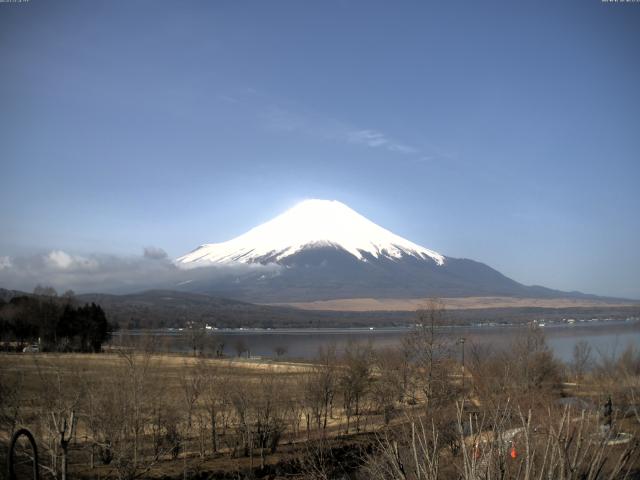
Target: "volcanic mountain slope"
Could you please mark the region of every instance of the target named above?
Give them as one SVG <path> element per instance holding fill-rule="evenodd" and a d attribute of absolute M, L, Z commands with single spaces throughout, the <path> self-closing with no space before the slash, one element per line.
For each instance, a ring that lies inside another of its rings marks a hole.
<path fill-rule="evenodd" d="M 541 298 L 588 297 L 577 292 L 566 293 L 537 286 L 524 286 L 486 265 L 472 260 L 447 257 L 403 238 L 377 225 L 340 202 L 323 200 L 306 200 L 275 218 L 230 241 L 203 245 L 176 260 L 178 266 L 185 269 L 212 266 L 250 265 L 258 268 L 237 269 L 240 273 L 231 277 L 210 279 L 194 273 L 194 280 L 182 286 L 190 291 L 214 293 L 257 302 L 290 302 L 362 297 L 381 298 L 412 298 L 432 296 L 449 297 L 488 296 L 511 296 Z M 258 267 L 268 265 L 275 268 L 264 269 Z"/>
<path fill-rule="evenodd" d="M 275 263 L 286 264 L 288 259 L 298 254 L 328 247 L 332 249 L 342 250 L 358 260 L 365 262 L 375 259 L 398 259 L 410 257 L 439 265 L 444 264 L 444 256 L 411 242 L 377 225 L 340 202 L 321 200 L 306 200 L 270 221 L 265 223 L 230 241 L 216 244 L 205 244 L 177 260 L 182 266 L 193 266 L 236 262 L 249 263 Z"/>

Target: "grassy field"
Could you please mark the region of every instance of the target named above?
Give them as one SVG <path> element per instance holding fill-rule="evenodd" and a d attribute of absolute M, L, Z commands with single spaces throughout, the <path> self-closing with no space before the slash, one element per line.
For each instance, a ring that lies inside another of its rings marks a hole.
<path fill-rule="evenodd" d="M 146 424 L 139 431 L 140 463 L 145 476 L 180 476 L 186 471 L 233 471 L 259 468 L 266 472 L 271 466 L 292 463 L 300 454 L 299 443 L 322 437 L 331 438 L 347 434 L 344 426 L 346 421 L 340 407 L 336 405 L 321 434 L 309 424 L 311 420 L 303 408 L 305 397 L 304 387 L 316 368 L 313 364 L 232 359 L 216 359 L 164 354 L 129 352 L 125 354 L 1 354 L 1 381 L 7 394 L 5 409 L 13 402 L 17 405 L 16 422 L 29 427 L 43 446 L 42 451 L 53 451 L 56 435 L 48 425 L 47 413 L 75 410 L 77 422 L 73 435 L 74 441 L 68 453 L 69 469 L 75 475 L 95 477 L 122 476 L 113 460 L 109 465 L 101 464 L 94 452 L 94 460 L 90 459 L 92 448 L 106 440 L 92 441 L 91 437 L 96 435 L 95 423 L 90 417 L 96 402 L 117 416 L 122 411 L 127 420 L 116 422 L 116 429 L 136 420 L 132 412 L 131 398 L 138 394 L 141 421 Z M 250 416 L 253 424 L 272 423 L 278 431 L 278 449 L 252 447 L 250 454 L 242 454 L 245 416 Z M 170 429 L 178 433 L 179 452 L 176 456 L 168 446 L 161 447 L 159 452 L 151 452 L 158 442 L 153 437 L 155 428 L 165 436 Z M 380 415 L 369 412 L 358 416 L 358 432 L 372 431 L 381 421 Z M 219 422 L 215 451 L 211 444 L 211 417 L 209 408 L 215 403 L 218 410 L 215 421 Z M 0 433 L 2 444 L 6 448 L 11 430 L 5 426 Z M 108 418 L 99 420 L 104 431 L 111 431 Z M 171 417 L 169 423 L 153 415 L 161 408 L 165 419 Z M 111 398 L 115 390 L 127 398 Z M 101 403 L 97 397 L 110 400 Z M 340 439 L 339 444 L 352 441 Z M 126 448 L 120 453 L 126 456 Z"/>
<path fill-rule="evenodd" d="M 640 475 L 638 436 L 640 432 L 640 354 L 633 349 L 606 364 L 560 365 L 549 352 L 541 330 L 532 330 L 503 351 L 469 345 L 465 369 L 449 354 L 452 346 L 427 328 L 404 342 L 402 348 L 374 352 L 367 345 L 353 344 L 340 359 L 328 348 L 312 363 L 241 360 L 161 354 L 143 345 L 102 354 L 0 354 L 0 455 L 5 463 L 9 437 L 20 425 L 31 429 L 39 443 L 42 478 L 61 478 L 65 461 L 70 478 L 112 478 L 132 480 L 138 478 L 404 478 L 396 471 L 399 463 L 415 468 L 433 468 L 433 454 L 442 465 L 438 479 L 475 479 L 468 467 L 504 470 L 502 478 L 522 478 L 520 470 L 527 464 L 547 478 L 563 478 L 557 470 L 569 453 L 582 461 L 572 467 L 583 474 L 597 467 L 602 471 L 591 478 L 624 478 L 615 471 L 621 464 L 631 477 Z M 23 446 L 17 453 L 27 470 L 29 449 Z M 629 436 L 623 445 L 607 445 L 620 434 Z M 556 457 L 543 457 L 542 452 L 558 450 Z M 517 447 L 519 454 L 511 459 L 511 449 Z M 609 415 L 604 409 L 612 397 Z M 602 433 L 609 422 L 614 428 Z"/>
<path fill-rule="evenodd" d="M 551 299 L 504 297 L 464 297 L 460 298 L 441 298 L 447 309 L 457 310 L 478 309 L 513 308 L 521 308 L 525 307 L 562 309 L 571 308 L 596 307 L 614 307 L 637 306 L 639 302 L 621 301 L 610 301 L 594 299 L 559 298 Z M 379 299 L 369 298 L 351 298 L 349 299 L 341 299 L 273 304 L 271 305 L 289 306 L 306 310 L 367 312 L 372 311 L 399 311 L 414 312 L 418 309 L 422 308 L 429 299 L 425 298 L 414 298 L 410 299 L 396 298 Z"/>

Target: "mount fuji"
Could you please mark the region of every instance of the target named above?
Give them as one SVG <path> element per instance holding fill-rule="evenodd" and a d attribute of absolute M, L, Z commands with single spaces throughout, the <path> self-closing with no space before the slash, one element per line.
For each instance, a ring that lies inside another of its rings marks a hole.
<path fill-rule="evenodd" d="M 545 298 L 589 297 L 577 292 L 566 293 L 537 286 L 525 286 L 507 277 L 485 264 L 471 260 L 448 257 L 399 236 L 379 226 L 339 201 L 315 200 L 304 201 L 271 220 L 229 241 L 202 245 L 175 260 L 176 265 L 187 272 L 193 269 L 194 279 L 185 282 L 182 288 L 193 292 L 222 294 L 255 302 L 290 302 L 356 298 L 401 298 L 493 296 Z M 200 267 L 228 267 L 243 266 L 225 277 L 216 276 L 211 278 L 195 272 Z"/>
<path fill-rule="evenodd" d="M 178 264 L 185 266 L 201 266 L 207 264 L 221 264 L 237 262 L 248 263 L 269 263 L 288 264 L 287 260 L 302 252 L 326 247 L 341 250 L 364 262 L 374 259 L 400 259 L 407 257 L 434 262 L 438 265 L 444 265 L 445 257 L 433 251 L 411 242 L 377 225 L 356 212 L 341 202 L 324 200 L 305 200 L 284 213 L 236 238 L 224 243 L 202 245 L 190 253 L 177 259 Z"/>

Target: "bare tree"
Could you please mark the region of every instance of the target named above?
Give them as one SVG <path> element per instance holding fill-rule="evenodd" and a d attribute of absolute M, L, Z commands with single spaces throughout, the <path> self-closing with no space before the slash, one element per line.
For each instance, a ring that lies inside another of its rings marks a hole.
<path fill-rule="evenodd" d="M 0 431 L 6 432 L 8 438 L 12 435 L 21 419 L 24 408 L 21 392 L 24 384 L 24 374 L 21 370 L 17 372 L 0 372 Z"/>
<path fill-rule="evenodd" d="M 500 408 L 513 393 L 513 383 L 514 367 L 505 351 L 495 351 L 492 345 L 469 342 L 466 366 L 471 378 L 472 396 L 480 400 L 483 404 L 485 409 L 490 410 Z"/>
<path fill-rule="evenodd" d="M 121 480 L 133 480 L 144 476 L 166 455 L 177 456 L 181 446 L 181 437 L 178 430 L 178 416 L 174 407 L 170 402 L 173 397 L 167 397 L 160 375 L 162 365 L 160 359 L 154 356 L 155 342 L 151 339 L 146 339 L 138 350 L 126 347 L 121 349 L 115 362 L 105 372 L 104 377 L 94 378 L 90 385 L 90 407 L 86 426 L 92 438 L 93 447 L 102 463 L 112 468 L 110 475 L 114 475 Z"/>
<path fill-rule="evenodd" d="M 511 365 L 512 373 L 511 384 L 513 388 L 511 394 L 515 398 L 519 398 L 521 405 L 526 402 L 525 408 L 528 409 L 545 402 L 552 391 L 559 384 L 561 376 L 560 366 L 547 343 L 543 330 L 535 326 L 531 326 L 517 336 L 505 360 Z"/>
<path fill-rule="evenodd" d="M 375 352 L 374 359 L 374 364 L 375 370 L 371 388 L 373 399 L 378 410 L 382 412 L 385 425 L 389 423 L 397 402 L 402 401 L 405 394 L 405 381 L 402 375 L 399 375 L 404 366 L 401 350 L 395 349 L 386 349 Z"/>
<path fill-rule="evenodd" d="M 418 324 L 405 341 L 405 346 L 421 378 L 419 382 L 422 388 L 427 408 L 434 407 L 446 400 L 450 399 L 451 385 L 447 370 L 445 366 L 452 352 L 452 342 L 442 334 L 440 329 L 445 323 L 445 305 L 440 299 L 434 298 L 428 300 L 424 307 L 418 311 Z"/>
<path fill-rule="evenodd" d="M 186 418 L 187 434 L 192 426 L 192 417 L 197 401 L 203 390 L 203 385 L 205 381 L 202 369 L 198 368 L 198 366 L 185 363 L 181 369 L 179 382 L 181 387 L 182 399 L 184 408 L 183 410 Z"/>
<path fill-rule="evenodd" d="M 407 427 L 395 434 L 386 430 L 379 438 L 378 448 L 367 459 L 365 467 L 369 478 L 376 480 L 412 479 L 427 480 L 442 478 L 441 467 L 444 460 L 456 469 L 449 475 L 466 480 L 550 479 L 567 480 L 590 479 L 588 480 L 627 478 L 638 453 L 639 445 L 631 441 L 620 448 L 611 445 L 611 433 L 601 434 L 597 415 L 588 416 L 585 412 L 575 413 L 567 408 L 558 413 L 550 411 L 548 418 L 536 424 L 531 412 L 525 413 L 506 404 L 481 417 L 466 416 L 462 404 L 458 404 L 457 427 L 462 454 L 458 457 L 444 456 L 438 429 L 432 424 L 428 426 L 419 419 L 411 419 Z"/>
<path fill-rule="evenodd" d="M 234 378 L 229 382 L 227 394 L 234 413 L 235 432 L 234 441 L 231 452 L 232 456 L 240 454 L 244 456 L 249 456 L 252 462 L 253 442 L 253 402 L 255 393 L 249 383 L 239 378 Z"/>
<path fill-rule="evenodd" d="M 326 430 L 327 425 L 333 403 L 337 385 L 337 362 L 335 346 L 330 346 L 326 348 L 320 348 L 317 360 L 311 372 L 306 376 L 304 392 L 305 392 L 305 402 L 313 418 L 318 429 Z"/>
<path fill-rule="evenodd" d="M 613 394 L 617 396 L 625 406 L 626 413 L 630 413 L 640 424 L 640 349 L 634 345 L 630 343 L 620 355 L 602 355 L 595 369 L 595 377 L 599 384 L 600 390 L 604 392 L 606 391 L 609 396 Z"/>
<path fill-rule="evenodd" d="M 50 464 L 42 466 L 56 478 L 66 480 L 68 468 L 68 454 L 69 446 L 75 435 L 77 419 L 77 414 L 84 391 L 83 384 L 80 380 L 78 372 L 72 372 L 66 375 L 59 367 L 52 365 L 43 365 L 35 360 L 39 381 L 47 393 L 45 401 L 41 406 L 40 419 L 41 434 L 50 457 Z"/>
<path fill-rule="evenodd" d="M 591 356 L 592 352 L 592 348 L 588 342 L 582 340 L 575 344 L 573 351 L 573 357 L 571 367 L 573 373 L 576 380 L 581 380 L 590 367 L 592 360 Z"/>
<path fill-rule="evenodd" d="M 182 420 L 181 409 L 175 406 L 168 396 L 160 394 L 161 395 L 151 395 L 147 404 L 148 419 L 145 431 L 150 442 L 153 454 L 151 461 L 156 462 L 160 460 L 163 455 L 169 454 L 172 459 L 176 459 L 180 453 L 183 447 L 183 437 L 179 428 Z"/>
<path fill-rule="evenodd" d="M 286 346 L 282 345 L 277 345 L 279 346 L 274 347 L 274 353 L 276 354 L 277 358 L 279 358 L 286 354 L 288 350 Z"/>
<path fill-rule="evenodd" d="M 356 424 L 356 431 L 360 432 L 360 417 L 362 413 L 362 401 L 369 388 L 371 380 L 372 364 L 372 349 L 370 345 L 362 346 L 364 345 L 354 342 L 349 342 L 346 347 L 343 360 L 344 365 L 340 372 L 339 381 L 343 398 L 343 405 L 346 418 L 346 432 L 349 432 L 351 418 L 355 418 Z"/>
<path fill-rule="evenodd" d="M 139 354 L 132 350 L 121 350 L 119 353 L 123 362 L 123 366 L 126 391 L 131 395 L 129 396 L 126 410 L 130 417 L 130 427 L 133 433 L 133 460 L 132 465 L 134 472 L 138 465 L 140 445 L 140 438 L 143 432 L 144 426 L 143 409 L 145 396 L 148 388 L 150 379 L 148 374 L 150 369 L 151 351 L 148 351 L 143 354 Z"/>
<path fill-rule="evenodd" d="M 286 427 L 287 410 L 290 400 L 285 393 L 287 389 L 283 378 L 271 372 L 268 372 L 260 376 L 258 387 L 259 395 L 255 402 L 254 434 L 256 438 L 254 444 L 260 448 L 261 469 L 265 467 L 265 452 L 275 453 Z"/>
<path fill-rule="evenodd" d="M 233 347 L 238 357 L 242 356 L 246 351 L 247 353 L 249 349 L 247 344 L 244 338 L 240 337 L 235 340 Z"/>
<path fill-rule="evenodd" d="M 258 449 L 261 464 L 263 468 L 266 454 L 275 452 L 286 428 L 286 420 L 288 416 L 288 407 L 291 401 L 287 394 L 287 387 L 284 378 L 271 371 L 262 372 L 256 383 L 249 382 L 238 378 L 231 379 L 228 390 L 232 407 L 235 415 L 234 424 L 236 432 L 232 454 L 240 454 L 249 457 L 250 468 L 253 468 L 253 459 L 254 451 Z"/>
<path fill-rule="evenodd" d="M 183 412 L 185 419 L 183 423 L 184 427 L 184 431 L 182 436 L 184 444 L 183 463 L 183 476 L 186 478 L 189 441 L 192 435 L 193 419 L 196 404 L 203 388 L 204 380 L 204 376 L 202 370 L 196 365 L 192 365 L 185 363 L 182 368 L 180 374 L 180 382 L 182 397 Z"/>
<path fill-rule="evenodd" d="M 374 455 L 370 455 L 365 465 L 365 469 L 370 479 L 381 480 L 409 479 L 416 480 L 435 480 L 439 478 L 440 453 L 438 439 L 438 433 L 434 426 L 426 427 L 421 420 L 417 419 L 409 423 L 401 433 L 399 438 L 387 430 L 378 436 L 378 444 Z"/>
<path fill-rule="evenodd" d="M 303 444 L 300 460 L 300 468 L 302 472 L 303 478 L 313 480 L 329 480 L 345 478 L 350 478 L 344 464 L 331 447 L 329 439 L 323 437 L 317 440 L 309 440 Z"/>
<path fill-rule="evenodd" d="M 218 335 L 207 333 L 206 337 L 204 341 L 204 345 L 203 349 L 209 354 L 216 358 L 222 358 L 224 355 L 225 341 L 223 337 Z"/>
<path fill-rule="evenodd" d="M 190 322 L 187 326 L 183 331 L 187 342 L 194 356 L 196 356 L 203 351 L 204 347 L 206 343 L 206 338 L 207 334 L 203 324 L 196 322 Z"/>
<path fill-rule="evenodd" d="M 225 433 L 229 415 L 229 405 L 227 392 L 230 386 L 230 378 L 228 374 L 228 368 L 202 364 L 201 367 L 204 371 L 204 383 L 202 387 L 202 393 L 204 404 L 209 416 L 209 420 L 211 431 L 211 447 L 213 452 L 217 452 L 219 447 L 219 441 L 220 429 Z"/>
<path fill-rule="evenodd" d="M 152 362 L 155 349 L 155 342 L 153 337 L 144 338 L 138 350 L 126 345 L 118 351 L 118 362 L 114 365 L 111 376 L 94 385 L 98 393 L 93 397 L 94 409 L 93 430 L 95 443 L 102 462 L 113 467 L 119 479 L 128 480 L 137 478 L 147 473 L 160 457 L 157 453 L 150 457 L 144 455 L 145 428 L 154 420 L 150 416 L 150 400 L 156 398 L 160 393 L 161 385 L 154 377 L 154 371 Z"/>

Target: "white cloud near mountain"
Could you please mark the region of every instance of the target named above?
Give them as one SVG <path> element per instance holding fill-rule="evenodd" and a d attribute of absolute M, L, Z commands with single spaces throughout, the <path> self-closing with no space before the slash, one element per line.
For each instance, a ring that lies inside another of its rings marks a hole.
<path fill-rule="evenodd" d="M 14 257 L 0 256 L 0 288 L 32 292 L 36 285 L 52 286 L 59 292 L 71 289 L 78 293 L 98 292 L 103 293 L 127 293 L 155 288 L 172 289 L 201 278 L 233 277 L 248 271 L 264 270 L 272 273 L 279 267 L 256 265 L 235 265 L 220 267 L 214 266 L 186 271 L 175 266 L 164 249 L 157 247 L 145 247 L 140 255 L 123 256 L 97 253 L 79 255 L 61 250 L 52 250 L 45 253 Z"/>
<path fill-rule="evenodd" d="M 12 264 L 10 258 L 7 256 L 0 256 L 0 270 L 12 268 Z"/>
<path fill-rule="evenodd" d="M 47 265 L 53 269 L 64 270 L 71 270 L 75 271 L 78 270 L 91 271 L 99 267 L 99 262 L 94 258 L 87 258 L 82 256 L 72 255 L 60 250 L 55 250 L 48 253 L 44 258 Z"/>
<path fill-rule="evenodd" d="M 158 247 L 150 246 L 144 248 L 143 255 L 146 258 L 154 260 L 160 260 L 168 258 L 168 253 L 163 249 Z"/>

